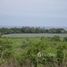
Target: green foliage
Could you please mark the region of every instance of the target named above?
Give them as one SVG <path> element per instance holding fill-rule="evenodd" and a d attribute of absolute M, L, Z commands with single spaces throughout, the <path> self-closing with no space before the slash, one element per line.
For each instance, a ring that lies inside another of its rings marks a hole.
<path fill-rule="evenodd" d="M 56 41 L 61 41 L 60 37 L 55 35 L 55 36 L 51 38 L 51 40 Z"/>
<path fill-rule="evenodd" d="M 57 60 L 59 67 L 63 62 L 64 58 L 64 54 L 63 50 L 64 52 L 64 47 L 62 46 L 58 46 L 57 51 Z"/>
<path fill-rule="evenodd" d="M 67 37 L 64 37 L 64 41 L 67 41 Z"/>
<path fill-rule="evenodd" d="M 49 38 L 42 37 L 28 38 L 0 38 L 0 64 L 4 64 L 5 62 L 5 65 L 7 61 L 7 64 L 10 60 L 10 64 L 17 63 L 14 65 L 17 65 L 17 67 L 23 67 L 24 65 L 28 65 L 25 67 L 29 66 L 27 67 L 33 67 L 31 66 L 35 67 L 39 67 L 37 66 L 41 65 L 41 67 L 58 67 L 56 66 L 61 67 L 61 65 L 63 65 L 67 63 L 67 55 L 66 57 L 67 53 L 66 50 L 67 52 L 67 42 L 63 41 L 60 41 L 60 37 L 56 36 L 55 37 Z M 12 59 L 16 60 L 13 62 Z M 54 40 L 49 40 L 52 39 Z"/>
<path fill-rule="evenodd" d="M 13 55 L 11 54 L 13 53 L 12 50 L 12 46 L 10 45 L 11 41 L 10 43 L 6 40 L 0 39 L 0 64 L 7 62 L 8 62 L 9 59 L 12 58 Z"/>
<path fill-rule="evenodd" d="M 7 34 L 16 33 L 67 33 L 67 31 L 65 29 L 61 28 L 52 28 L 48 29 L 37 27 L 23 27 L 19 28 L 15 27 L 13 28 L 0 28 L 0 32 L 3 34 Z"/>

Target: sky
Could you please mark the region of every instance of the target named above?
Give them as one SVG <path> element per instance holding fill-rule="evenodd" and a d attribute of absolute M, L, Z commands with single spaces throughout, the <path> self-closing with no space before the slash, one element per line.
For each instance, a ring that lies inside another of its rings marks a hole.
<path fill-rule="evenodd" d="M 0 0 L 0 26 L 42 26 L 40 27 L 45 26 L 49 26 L 52 27 L 50 26 L 57 27 L 55 26 L 60 27 L 67 27 L 67 0 Z"/>

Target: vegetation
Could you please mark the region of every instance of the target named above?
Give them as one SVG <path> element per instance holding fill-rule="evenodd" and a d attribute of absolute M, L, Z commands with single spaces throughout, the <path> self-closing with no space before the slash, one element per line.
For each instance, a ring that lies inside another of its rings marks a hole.
<path fill-rule="evenodd" d="M 67 42 L 66 38 L 61 38 L 57 36 L 53 36 L 55 37 L 48 37 L 50 38 L 46 37 L 35 37 L 31 38 L 33 37 L 26 38 L 28 37 L 21 38 L 15 37 L 17 38 L 0 37 L 0 67 L 67 67 Z"/>
<path fill-rule="evenodd" d="M 19 28 L 15 27 L 16 28 L 0 28 L 0 32 L 1 34 L 5 34 L 18 33 L 67 33 L 67 30 L 66 30 L 62 28 L 53 28 L 49 29 L 37 27 L 23 27 Z"/>

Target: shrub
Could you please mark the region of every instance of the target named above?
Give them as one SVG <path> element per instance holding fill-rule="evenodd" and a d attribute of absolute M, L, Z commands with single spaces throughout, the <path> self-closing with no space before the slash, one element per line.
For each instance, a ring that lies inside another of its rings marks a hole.
<path fill-rule="evenodd" d="M 53 41 L 61 41 L 59 36 L 56 36 L 56 35 L 50 39 Z"/>

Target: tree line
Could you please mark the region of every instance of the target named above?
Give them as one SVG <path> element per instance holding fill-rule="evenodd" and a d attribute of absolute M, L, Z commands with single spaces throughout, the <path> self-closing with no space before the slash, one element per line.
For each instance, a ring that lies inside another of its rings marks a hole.
<path fill-rule="evenodd" d="M 7 34 L 20 33 L 67 33 L 67 29 L 66 31 L 64 28 L 48 28 L 50 29 L 39 27 L 25 27 L 17 28 L 19 27 L 8 28 L 2 27 L 4 28 L 0 28 L 0 34 Z"/>

